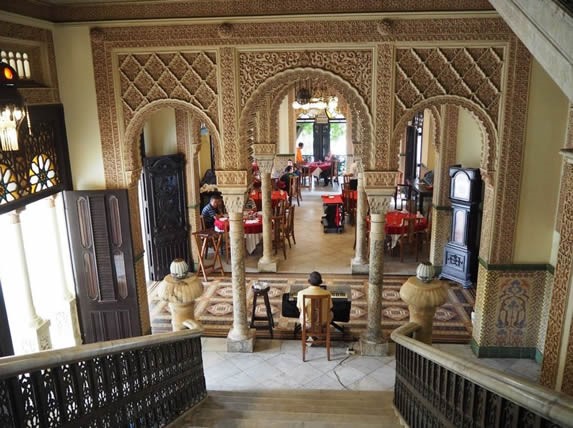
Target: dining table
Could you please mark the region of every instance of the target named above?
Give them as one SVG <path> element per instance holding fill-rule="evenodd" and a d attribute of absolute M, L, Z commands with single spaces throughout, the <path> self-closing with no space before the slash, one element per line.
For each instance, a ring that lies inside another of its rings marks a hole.
<path fill-rule="evenodd" d="M 243 216 L 243 224 L 245 236 L 245 245 L 248 253 L 252 254 L 257 246 L 262 240 L 262 232 L 263 228 L 262 213 L 260 212 L 253 213 L 249 212 L 245 212 Z M 216 231 L 221 232 L 229 231 L 229 220 L 227 216 L 222 216 L 215 219 L 214 226 Z"/>
<path fill-rule="evenodd" d="M 283 190 L 273 190 L 271 193 L 271 202 L 273 207 L 281 200 L 288 200 L 288 193 Z M 262 193 L 259 189 L 255 189 L 249 193 L 249 196 L 255 203 L 258 211 L 262 211 Z"/>
<path fill-rule="evenodd" d="M 412 213 L 404 210 L 402 211 L 390 211 L 386 213 L 385 220 L 385 234 L 391 237 L 392 243 L 392 248 L 394 248 L 400 236 L 408 232 L 407 227 L 403 220 L 406 219 L 418 219 L 414 225 L 414 231 L 417 232 L 426 229 L 428 225 L 427 219 L 420 213 Z"/>

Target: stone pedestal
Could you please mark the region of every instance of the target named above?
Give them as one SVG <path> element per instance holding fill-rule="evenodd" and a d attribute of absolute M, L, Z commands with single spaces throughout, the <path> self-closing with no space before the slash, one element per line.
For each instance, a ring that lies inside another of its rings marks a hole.
<path fill-rule="evenodd" d="M 176 278 L 171 274 L 167 274 L 158 286 L 158 295 L 160 299 L 168 302 L 172 317 L 172 331 L 182 330 L 186 328 L 183 324 L 187 319 L 195 321 L 194 315 L 195 299 L 201 296 L 203 288 L 198 277 L 189 274 L 185 277 L 180 279 Z"/>
<path fill-rule="evenodd" d="M 414 339 L 430 345 L 432 344 L 432 335 L 433 319 L 437 308 L 446 302 L 447 298 L 447 291 L 445 287 L 445 282 L 437 280 L 425 282 L 416 277 L 410 277 L 402 286 L 400 290 L 400 296 L 402 300 L 408 304 L 410 315 L 410 322 L 414 322 L 420 325 L 420 329 L 414 333 Z"/>
<path fill-rule="evenodd" d="M 246 334 L 239 337 L 235 337 L 232 329 L 229 333 L 227 337 L 227 352 L 231 352 L 250 353 L 254 352 L 255 341 L 256 335 L 256 329 L 249 329 Z"/>

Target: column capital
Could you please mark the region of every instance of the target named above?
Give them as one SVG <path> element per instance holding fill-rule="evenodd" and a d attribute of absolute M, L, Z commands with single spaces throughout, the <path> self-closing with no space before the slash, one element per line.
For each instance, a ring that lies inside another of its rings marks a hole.
<path fill-rule="evenodd" d="M 362 173 L 364 184 L 364 189 L 367 195 L 371 214 L 383 214 L 388 211 L 390 205 L 390 201 L 394 194 L 397 171 L 365 171 Z"/>
<path fill-rule="evenodd" d="M 16 224 L 20 223 L 20 215 L 26 208 L 27 207 L 22 207 L 11 211 L 8 213 L 9 217 L 9 223 L 12 224 Z"/>
<path fill-rule="evenodd" d="M 196 155 L 200 152 L 201 148 L 201 143 L 193 143 L 190 145 L 191 149 L 191 153 L 192 155 Z"/>
<path fill-rule="evenodd" d="M 138 183 L 141 177 L 142 168 L 137 168 L 133 170 L 126 170 L 124 174 L 125 177 L 126 187 L 132 187 L 137 186 Z"/>
<path fill-rule="evenodd" d="M 217 181 L 217 187 L 222 194 L 226 209 L 229 213 L 238 212 L 242 213 L 246 198 L 248 187 L 248 176 L 246 170 L 228 171 L 216 171 Z"/>

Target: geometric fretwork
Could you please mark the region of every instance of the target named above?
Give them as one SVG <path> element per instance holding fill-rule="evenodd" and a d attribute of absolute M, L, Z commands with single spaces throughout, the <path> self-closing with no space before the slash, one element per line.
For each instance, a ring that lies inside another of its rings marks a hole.
<path fill-rule="evenodd" d="M 469 99 L 477 104 L 487 112 L 495 126 L 497 127 L 501 93 L 501 85 L 503 70 L 504 49 L 500 47 L 480 48 L 404 48 L 396 49 L 395 104 L 394 119 L 399 120 L 405 110 L 424 100 L 435 96 L 448 95 L 454 95 Z"/>
<path fill-rule="evenodd" d="M 196 51 L 192 52 L 176 52 L 164 53 L 160 52 L 129 54 L 118 54 L 118 60 L 121 83 L 121 95 L 125 125 L 127 126 L 137 110 L 153 101 L 160 99 L 176 99 L 189 102 L 209 116 L 215 125 L 219 123 L 217 111 L 217 75 L 216 71 L 217 59 L 215 52 Z"/>

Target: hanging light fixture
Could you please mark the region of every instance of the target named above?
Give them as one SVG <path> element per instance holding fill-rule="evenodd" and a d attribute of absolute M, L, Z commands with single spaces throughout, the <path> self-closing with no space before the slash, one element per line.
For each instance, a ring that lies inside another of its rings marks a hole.
<path fill-rule="evenodd" d="M 292 104 L 293 109 L 299 109 L 307 111 L 310 110 L 322 110 L 326 108 L 327 104 L 324 100 L 323 93 L 314 89 L 313 88 L 308 80 L 304 82 L 299 82 L 298 87 L 295 87 L 295 100 Z"/>
<path fill-rule="evenodd" d="M 5 63 L 0 63 L 0 150 L 5 151 L 15 151 L 19 149 L 18 140 L 18 129 L 24 118 L 27 118 L 28 124 L 28 130 L 30 131 L 29 115 L 23 98 L 16 87 L 16 83 L 18 79 L 17 73 L 12 67 Z"/>

